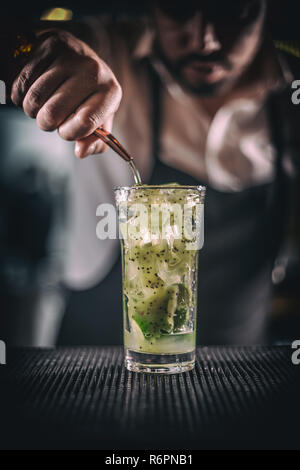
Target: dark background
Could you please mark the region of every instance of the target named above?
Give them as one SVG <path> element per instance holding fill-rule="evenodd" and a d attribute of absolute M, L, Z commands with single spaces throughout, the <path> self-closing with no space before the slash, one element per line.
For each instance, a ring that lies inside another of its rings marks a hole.
<path fill-rule="evenodd" d="M 147 10 L 148 0 L 115 0 L 105 1 L 101 0 L 95 1 L 90 0 L 78 1 L 70 1 L 66 0 L 62 1 L 49 0 L 41 2 L 30 0 L 18 4 L 17 8 L 14 2 L 5 6 L 6 11 L 15 16 L 24 17 L 39 18 L 42 12 L 52 7 L 63 7 L 71 9 L 74 14 L 74 19 L 79 18 L 84 15 L 92 15 L 102 13 L 107 13 L 117 15 L 137 15 L 144 14 Z M 300 39 L 300 29 L 299 25 L 300 13 L 300 4 L 299 0 L 268 0 L 270 13 L 270 28 L 274 37 L 281 39 Z M 225 0 L 220 0 L 223 4 Z"/>

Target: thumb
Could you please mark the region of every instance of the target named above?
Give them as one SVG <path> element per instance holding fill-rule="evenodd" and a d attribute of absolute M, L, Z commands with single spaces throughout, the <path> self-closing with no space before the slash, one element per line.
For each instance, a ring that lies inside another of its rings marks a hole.
<path fill-rule="evenodd" d="M 98 136 L 92 134 L 82 139 L 76 140 L 74 151 L 76 156 L 81 159 L 91 155 L 102 153 L 106 151 L 108 147 Z M 107 119 L 103 125 L 103 128 L 109 132 L 113 131 L 112 130 L 113 122 L 113 115 Z"/>

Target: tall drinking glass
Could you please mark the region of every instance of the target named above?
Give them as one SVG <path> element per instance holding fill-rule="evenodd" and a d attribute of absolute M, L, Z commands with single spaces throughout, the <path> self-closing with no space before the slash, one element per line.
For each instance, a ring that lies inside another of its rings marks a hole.
<path fill-rule="evenodd" d="M 193 368 L 195 359 L 197 300 L 198 253 L 203 244 L 203 223 L 205 186 L 183 186 L 172 184 L 159 186 L 138 185 L 131 187 L 119 187 L 115 189 L 115 194 L 118 211 L 122 258 L 122 274 L 125 362 L 127 369 L 140 372 L 169 373 L 183 372 Z"/>

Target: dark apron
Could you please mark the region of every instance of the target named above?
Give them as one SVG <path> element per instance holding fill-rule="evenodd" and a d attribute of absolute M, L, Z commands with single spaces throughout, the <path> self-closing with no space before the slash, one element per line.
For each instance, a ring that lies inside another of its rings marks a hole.
<path fill-rule="evenodd" d="M 185 185 L 195 185 L 204 184 L 207 188 L 205 204 L 205 230 L 204 247 L 199 254 L 199 274 L 198 295 L 197 344 L 250 344 L 266 342 L 266 322 L 272 288 L 271 277 L 274 262 L 283 238 L 285 222 L 286 184 L 281 163 L 282 146 L 279 133 L 280 127 L 276 120 L 273 97 L 270 97 L 268 105 L 273 142 L 277 151 L 276 175 L 274 182 L 257 186 L 236 193 L 224 193 L 216 190 L 187 174 L 163 163 L 160 159 L 160 134 L 162 114 L 160 94 L 161 86 L 159 78 L 149 64 L 148 68 L 153 95 L 153 131 L 152 150 L 155 162 L 149 184 L 159 184 L 174 182 Z M 71 293 L 58 340 L 58 344 L 122 344 L 121 269 L 120 258 L 107 277 L 97 286 L 86 291 Z"/>

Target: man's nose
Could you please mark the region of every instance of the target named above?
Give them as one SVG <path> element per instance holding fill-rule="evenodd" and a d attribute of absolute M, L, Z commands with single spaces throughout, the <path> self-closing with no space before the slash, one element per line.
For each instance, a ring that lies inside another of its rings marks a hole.
<path fill-rule="evenodd" d="M 187 25 L 188 42 L 188 46 L 190 50 L 203 54 L 209 54 L 213 52 L 217 51 L 221 49 L 221 45 L 217 37 L 214 25 L 205 18 L 201 12 L 196 12 L 194 16 L 190 20 Z"/>

